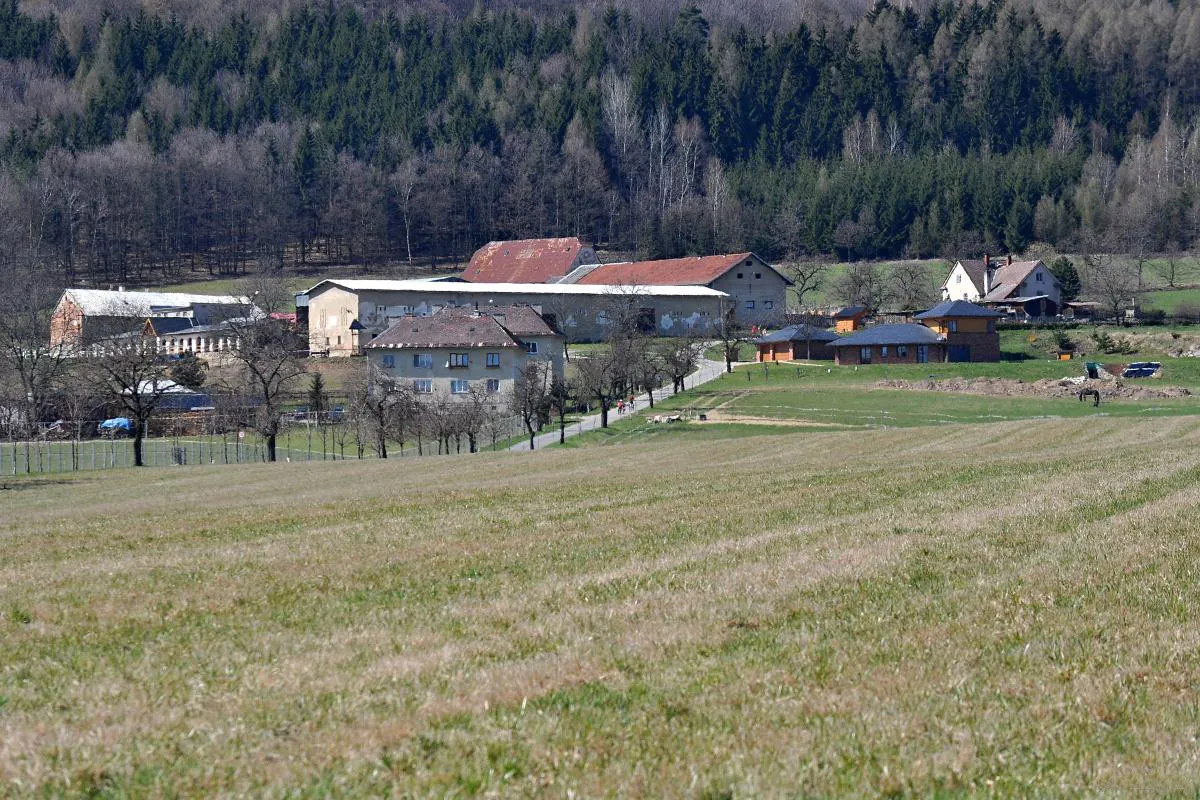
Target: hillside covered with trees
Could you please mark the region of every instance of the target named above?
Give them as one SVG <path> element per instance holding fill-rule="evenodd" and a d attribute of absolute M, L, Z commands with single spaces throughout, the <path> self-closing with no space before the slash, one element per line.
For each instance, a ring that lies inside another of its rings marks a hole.
<path fill-rule="evenodd" d="M 357 263 L 462 259 L 488 239 L 568 234 L 649 256 L 750 249 L 772 258 L 831 252 L 843 258 L 979 254 L 1046 241 L 1062 249 L 1156 252 L 1195 248 L 1200 230 L 1200 3 L 1018 0 L 898 7 L 881 1 L 861 14 L 762 1 L 742 6 L 657 3 L 596 6 L 549 2 L 457 8 L 452 4 L 337 2 L 277 7 L 112 5 L 106 12 L 82 2 L 28 3 L 0 0 L 0 260 L 40 263 L 61 282 L 159 280 L 196 268 L 232 275 L 254 262 L 290 265 L 318 260 Z"/>

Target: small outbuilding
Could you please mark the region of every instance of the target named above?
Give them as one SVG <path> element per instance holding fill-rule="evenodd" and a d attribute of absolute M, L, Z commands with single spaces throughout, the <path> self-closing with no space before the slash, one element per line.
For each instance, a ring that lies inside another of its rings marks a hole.
<path fill-rule="evenodd" d="M 851 333 L 865 327 L 867 318 L 870 314 L 870 309 L 860 305 L 846 306 L 837 312 L 833 316 L 837 333 Z"/>
<path fill-rule="evenodd" d="M 786 327 L 752 340 L 758 349 L 758 361 L 833 360 L 834 354 L 831 343 L 839 339 L 838 335 L 830 331 L 803 324 L 798 324 Z"/>
<path fill-rule="evenodd" d="M 946 360 L 946 344 L 935 331 L 924 325 L 910 323 L 877 325 L 838 339 L 830 344 L 835 352 L 836 363 L 840 365 L 941 362 Z"/>

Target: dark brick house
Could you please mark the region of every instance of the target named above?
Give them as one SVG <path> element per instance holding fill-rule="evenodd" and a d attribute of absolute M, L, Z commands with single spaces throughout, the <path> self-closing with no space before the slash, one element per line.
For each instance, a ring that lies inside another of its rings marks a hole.
<path fill-rule="evenodd" d="M 944 302 L 914 317 L 935 332 L 945 341 L 948 362 L 994 362 L 1000 359 L 999 335 L 996 329 L 996 320 L 1002 317 L 1002 313 L 962 300 L 944 301 Z"/>
<path fill-rule="evenodd" d="M 831 343 L 835 353 L 835 362 L 840 365 L 941 362 L 946 360 L 946 344 L 934 330 L 924 325 L 909 323 L 879 325 L 865 329 Z"/>

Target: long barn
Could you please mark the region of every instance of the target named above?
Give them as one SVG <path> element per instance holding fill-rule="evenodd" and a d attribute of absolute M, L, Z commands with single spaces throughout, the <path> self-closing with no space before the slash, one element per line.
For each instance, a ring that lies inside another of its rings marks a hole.
<path fill-rule="evenodd" d="M 570 284 L 485 283 L 440 279 L 395 280 L 331 279 L 320 282 L 300 295 L 300 303 L 307 302 L 310 350 L 334 356 L 356 355 L 397 318 L 409 315 L 427 315 L 448 307 L 486 308 L 501 305 L 529 305 L 538 308 L 545 318 L 570 341 L 594 341 L 602 339 L 609 324 L 609 316 L 616 305 L 635 306 L 644 329 L 659 335 L 707 335 L 732 306 L 732 299 L 724 292 L 701 286 L 649 286 Z"/>

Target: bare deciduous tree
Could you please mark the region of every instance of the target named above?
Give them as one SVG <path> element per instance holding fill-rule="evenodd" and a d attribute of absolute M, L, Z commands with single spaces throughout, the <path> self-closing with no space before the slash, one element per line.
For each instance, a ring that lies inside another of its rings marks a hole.
<path fill-rule="evenodd" d="M 659 346 L 661 358 L 666 376 L 671 379 L 673 394 L 677 394 L 685 388 L 684 384 L 686 377 L 696 369 L 702 356 L 703 344 L 697 340 L 689 339 L 664 340 Z"/>
<path fill-rule="evenodd" d="M 235 394 L 244 397 L 248 407 L 247 422 L 265 441 L 268 461 L 276 461 L 276 440 L 282 426 L 283 405 L 290 392 L 307 370 L 307 343 L 293 322 L 271 315 L 287 307 L 286 295 L 281 284 L 262 280 L 252 295 L 256 307 L 247 311 L 246 316 L 225 321 L 234 343 L 229 353 L 237 369 L 228 388 Z"/>
<path fill-rule="evenodd" d="M 530 359 L 522 365 L 513 383 L 509 399 L 509 409 L 520 418 L 529 436 L 530 449 L 534 450 L 536 433 L 549 406 L 549 397 L 551 385 L 551 367 L 550 362 Z"/>
<path fill-rule="evenodd" d="M 49 346 L 50 322 L 55 300 L 55 291 L 47 277 L 32 266 L 17 266 L 0 275 L 4 289 L 0 293 L 0 380 L 9 385 L 0 394 L 17 407 L 27 433 L 32 431 L 43 418 L 54 390 L 65 369 L 69 352 L 63 348 Z"/>
<path fill-rule="evenodd" d="M 84 367 L 96 382 L 96 393 L 124 409 L 131 423 L 135 466 L 143 466 L 143 441 L 149 422 L 157 412 L 166 394 L 175 384 L 169 377 L 169 361 L 157 352 L 153 342 L 145 339 L 139 334 L 124 334 L 98 343 L 91 348 Z"/>
<path fill-rule="evenodd" d="M 1085 295 L 1103 304 L 1107 311 L 1111 313 L 1114 320 L 1120 322 L 1123 318 L 1123 312 L 1127 305 L 1134 303 L 1141 290 L 1139 270 L 1135 262 L 1108 254 L 1093 254 L 1083 255 L 1080 271 L 1081 284 Z"/>

